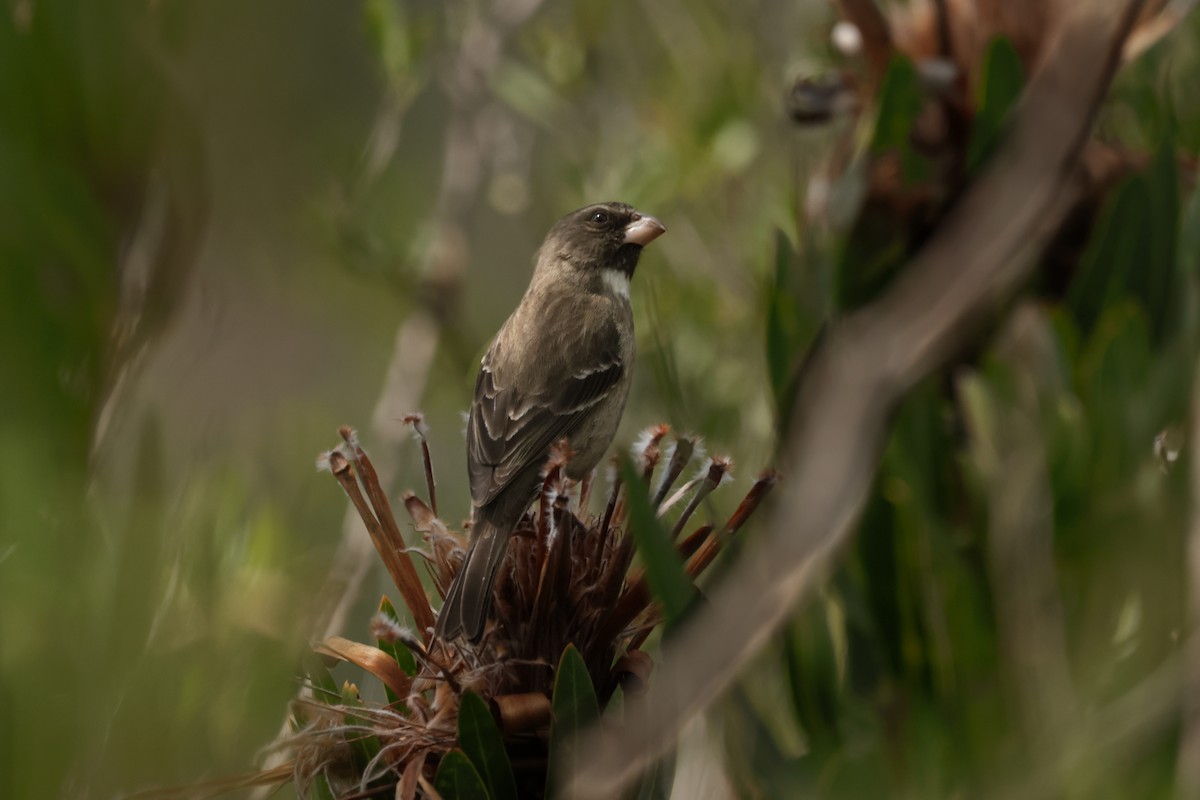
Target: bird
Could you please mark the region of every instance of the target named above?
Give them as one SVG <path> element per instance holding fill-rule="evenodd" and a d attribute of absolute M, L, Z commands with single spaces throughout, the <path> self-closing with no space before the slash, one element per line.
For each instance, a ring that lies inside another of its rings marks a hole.
<path fill-rule="evenodd" d="M 529 287 L 482 357 L 467 423 L 467 465 L 474 514 L 470 539 L 461 567 L 449 589 L 436 623 L 436 638 L 449 642 L 461 637 L 474 644 L 481 640 L 492 601 L 493 587 L 512 532 L 538 494 L 551 448 L 565 437 L 572 454 L 564 469 L 568 477 L 578 481 L 590 473 L 606 452 L 616 434 L 631 384 L 636 345 L 629 286 L 643 249 L 667 230 L 658 219 L 621 202 L 605 202 L 574 210 L 553 224 L 538 252 Z"/>

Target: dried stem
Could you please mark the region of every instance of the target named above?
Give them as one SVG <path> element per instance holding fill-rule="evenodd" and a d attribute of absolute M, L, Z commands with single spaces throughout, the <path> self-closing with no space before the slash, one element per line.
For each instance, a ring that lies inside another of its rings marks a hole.
<path fill-rule="evenodd" d="M 429 504 L 434 514 L 438 514 L 436 490 L 436 483 L 427 436 L 427 428 L 422 414 L 417 413 L 404 416 L 405 424 L 411 425 L 416 436 L 420 442 L 424 469 L 429 499 Z"/>
<path fill-rule="evenodd" d="M 691 437 L 682 437 L 677 440 L 672 448 L 667 470 L 664 472 L 661 482 L 652 499 L 652 507 L 657 508 L 662 502 L 692 457 L 695 450 L 695 439 Z"/>
<path fill-rule="evenodd" d="M 353 438 L 343 431 L 343 436 L 352 451 L 359 469 L 358 478 L 375 513 L 366 512 L 351 494 L 351 499 L 371 534 L 372 540 L 417 625 L 420 634 L 427 642 L 434 623 L 434 614 L 414 566 L 405 549 L 405 545 L 389 503 L 369 458 Z M 334 457 L 341 458 L 341 453 L 335 453 L 330 460 L 336 476 L 338 471 L 334 464 Z M 339 476 L 339 481 L 348 494 L 347 482 Z"/>
<path fill-rule="evenodd" d="M 729 459 L 715 458 L 709 462 L 707 470 L 691 500 L 685 508 L 676 522 L 671 532 L 671 540 L 676 539 L 695 511 L 703 501 L 722 481 L 729 472 L 730 464 Z"/>

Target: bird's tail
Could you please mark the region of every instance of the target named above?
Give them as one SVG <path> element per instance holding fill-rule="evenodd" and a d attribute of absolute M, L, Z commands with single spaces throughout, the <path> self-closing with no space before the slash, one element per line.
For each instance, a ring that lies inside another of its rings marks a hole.
<path fill-rule="evenodd" d="M 472 642 L 477 642 L 481 638 L 492 600 L 492 591 L 497 574 L 505 554 L 510 531 L 499 527 L 485 520 L 477 520 L 461 569 L 451 586 L 436 623 L 436 634 L 439 639 L 450 641 L 462 635 Z"/>

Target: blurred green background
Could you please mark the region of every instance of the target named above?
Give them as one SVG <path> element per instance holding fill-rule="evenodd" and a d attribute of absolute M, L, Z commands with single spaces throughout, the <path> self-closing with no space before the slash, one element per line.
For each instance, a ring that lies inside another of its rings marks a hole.
<path fill-rule="evenodd" d="M 634 286 L 640 362 L 619 442 L 657 421 L 703 434 L 710 450 L 734 456 L 741 491 L 775 451 L 775 404 L 765 342 L 770 318 L 795 360 L 830 312 L 837 236 L 803 221 L 807 182 L 840 132 L 795 129 L 783 114 L 783 95 L 796 75 L 829 66 L 831 11 L 824 3 L 650 0 L 601 3 L 483 2 L 258 2 L 11 0 L 0 14 L 0 602 L 0 797 L 96 797 L 246 770 L 281 725 L 299 657 L 327 611 L 320 591 L 339 540 L 345 499 L 312 465 L 343 422 L 361 427 L 368 449 L 397 466 L 396 489 L 423 486 L 417 451 L 393 423 L 418 407 L 428 415 L 443 515 L 455 522 L 468 512 L 461 426 L 479 354 L 524 290 L 533 253 L 549 225 L 568 210 L 596 200 L 622 199 L 662 218 L 671 231 L 646 252 Z M 1032 366 L 989 352 L 970 373 L 979 405 L 965 407 L 931 384 L 905 405 L 857 548 L 826 594 L 763 659 L 723 716 L 732 773 L 750 796 L 785 796 L 803 786 L 822 794 L 955 795 L 1023 761 L 1007 692 L 1017 691 L 1001 657 L 984 533 L 996 498 L 982 441 L 1008 437 L 1007 413 L 1044 444 L 1054 502 L 1054 547 L 1073 674 L 1083 706 L 1118 696 L 1177 651 L 1185 599 L 1186 469 L 1163 473 L 1151 447 L 1156 432 L 1185 421 L 1196 326 L 1147 327 L 1169 303 L 1180 320 L 1194 307 L 1200 212 L 1189 182 L 1170 172 L 1166 206 L 1169 229 L 1127 227 L 1119 209 L 1105 218 L 1111 242 L 1170 239 L 1158 263 L 1175 277 L 1165 298 L 1126 290 L 1096 245 L 1090 287 L 1038 319 L 1053 356 Z M 1200 149 L 1200 111 L 1191 92 L 1200 59 L 1200 28 L 1194 19 L 1122 76 L 1100 124 L 1106 136 L 1146 151 Z M 1125 780 L 1154 794 L 1169 783 L 1177 729 L 1168 724 Z M 374 569 L 342 633 L 360 638 L 387 579 Z M 409 335 L 396 382 L 386 381 L 398 327 Z"/>

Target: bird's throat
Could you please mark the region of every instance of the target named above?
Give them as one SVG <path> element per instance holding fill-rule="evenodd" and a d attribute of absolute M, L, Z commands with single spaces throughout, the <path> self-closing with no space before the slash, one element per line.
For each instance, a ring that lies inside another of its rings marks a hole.
<path fill-rule="evenodd" d="M 609 268 L 603 268 L 601 271 L 601 278 L 606 291 L 612 295 L 627 300 L 630 298 L 630 291 L 631 275 L 619 269 Z"/>

